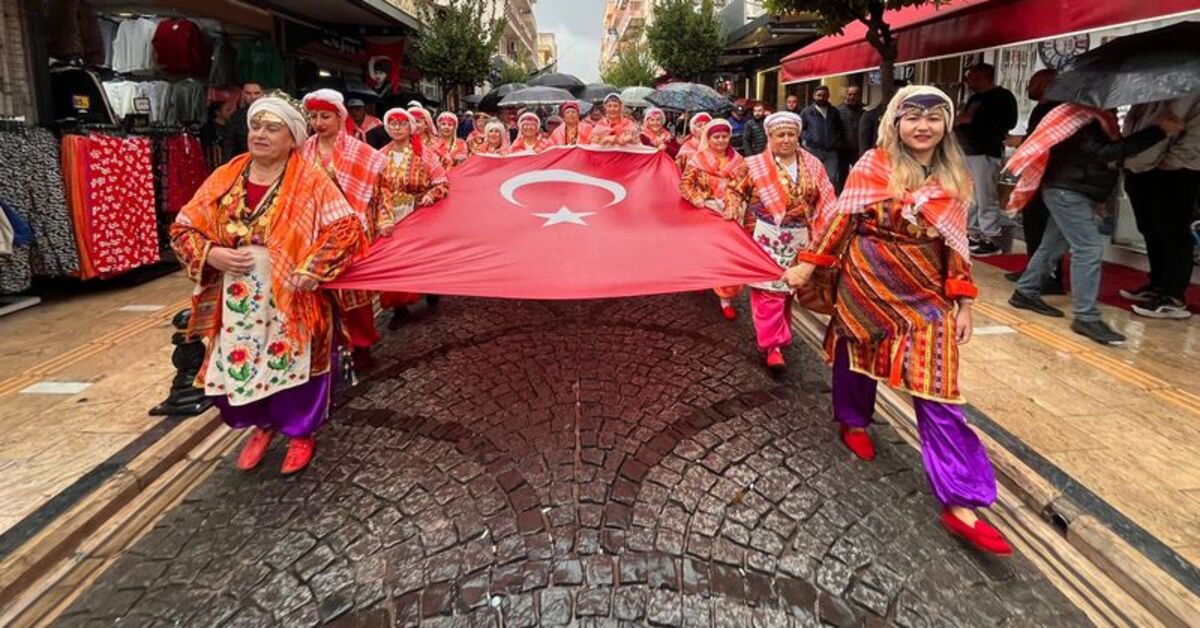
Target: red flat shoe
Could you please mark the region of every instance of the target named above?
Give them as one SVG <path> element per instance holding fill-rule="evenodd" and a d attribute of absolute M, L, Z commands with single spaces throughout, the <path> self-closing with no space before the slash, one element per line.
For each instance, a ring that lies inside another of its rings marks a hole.
<path fill-rule="evenodd" d="M 1008 556 L 1013 554 L 1013 549 L 1002 534 L 982 519 L 978 519 L 973 528 L 954 515 L 949 509 L 944 509 L 941 515 L 941 520 L 944 527 L 951 533 L 962 538 L 981 551 L 997 555 Z"/>
<path fill-rule="evenodd" d="M 731 306 L 722 306 L 722 313 L 725 319 L 729 321 L 733 321 L 737 319 L 737 312 L 735 308 Z"/>
<path fill-rule="evenodd" d="M 239 470 L 248 471 L 257 467 L 262 461 L 272 440 L 275 435 L 275 431 L 255 428 L 239 456 L 237 466 Z"/>
<path fill-rule="evenodd" d="M 294 438 L 289 441 L 289 447 L 280 472 L 285 475 L 293 474 L 302 470 L 308 466 L 313 456 L 315 448 L 315 440 L 312 438 Z"/>
<path fill-rule="evenodd" d="M 853 431 L 852 428 L 843 425 L 840 429 L 842 442 L 860 459 L 866 461 L 871 461 L 876 457 L 876 452 L 872 441 L 868 433 L 864 430 Z"/>
<path fill-rule="evenodd" d="M 767 367 L 773 370 L 782 370 L 786 368 L 786 362 L 779 348 L 775 348 L 768 351 L 766 358 L 766 363 Z"/>

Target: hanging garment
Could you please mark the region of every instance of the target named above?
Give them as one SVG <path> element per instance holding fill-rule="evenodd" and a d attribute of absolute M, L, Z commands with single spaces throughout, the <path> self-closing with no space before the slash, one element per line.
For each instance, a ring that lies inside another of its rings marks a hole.
<path fill-rule="evenodd" d="M 159 66 L 168 73 L 189 76 L 205 77 L 209 75 L 212 51 L 210 43 L 198 25 L 189 19 L 179 18 L 162 20 L 158 25 L 152 43 Z"/>
<path fill-rule="evenodd" d="M 207 87 L 195 79 L 186 79 L 172 84 L 168 91 L 168 103 L 165 115 L 165 122 L 169 125 L 199 125 L 205 122 L 207 115 Z"/>
<path fill-rule="evenodd" d="M 156 226 L 150 142 L 147 138 L 122 138 L 93 133 L 87 137 L 86 166 L 84 172 L 86 185 L 84 213 L 87 252 L 97 276 L 104 278 L 114 276 L 144 265 L 158 262 L 160 258 Z"/>
<path fill-rule="evenodd" d="M 213 58 L 208 83 L 215 86 L 235 85 L 236 81 L 236 74 L 234 63 L 236 54 L 233 47 L 225 36 L 218 35 L 213 45 Z"/>
<path fill-rule="evenodd" d="M 12 256 L 15 237 L 14 229 L 5 212 L 0 212 L 0 256 Z"/>
<path fill-rule="evenodd" d="M 271 42 L 261 39 L 243 41 L 238 44 L 236 55 L 236 68 L 239 81 L 255 81 L 259 83 L 265 88 L 277 88 L 283 85 L 284 73 L 283 62 L 278 51 Z"/>
<path fill-rule="evenodd" d="M 0 115 L 32 119 L 34 115 L 32 87 L 33 81 L 29 75 L 25 53 L 26 47 L 23 11 L 19 0 L 0 0 L 0 35 L 4 40 L 4 45 L 0 47 Z"/>
<path fill-rule="evenodd" d="M 116 72 L 134 72 L 154 69 L 156 64 L 154 49 L 152 42 L 158 26 L 158 21 L 146 18 L 141 18 L 123 21 L 118 28 L 117 34 L 114 41 L 112 67 Z"/>
<path fill-rule="evenodd" d="M 81 60 L 90 65 L 98 65 L 104 62 L 105 55 L 99 21 L 90 3 L 83 0 L 52 0 L 49 4 L 47 12 L 47 21 L 52 27 L 47 29 L 47 49 L 50 56 L 61 61 Z"/>
<path fill-rule="evenodd" d="M 166 157 L 165 211 L 172 214 L 176 213 L 188 202 L 203 183 L 209 173 L 203 147 L 197 137 L 187 134 L 181 134 L 165 139 Z"/>
<path fill-rule="evenodd" d="M 76 273 L 79 268 L 79 259 L 75 245 L 73 221 L 64 195 L 60 159 L 59 142 L 50 131 L 36 127 L 0 132 L 0 198 L 9 204 L 29 225 L 35 238 L 29 249 L 28 261 L 33 274 L 48 276 L 64 276 Z"/>
<path fill-rule="evenodd" d="M 113 97 L 121 97 L 119 93 L 109 93 L 109 84 L 101 84 L 95 73 L 81 68 L 69 67 L 51 69 L 50 74 L 54 121 L 70 120 L 95 124 L 115 124 L 114 110 L 112 101 Z"/>

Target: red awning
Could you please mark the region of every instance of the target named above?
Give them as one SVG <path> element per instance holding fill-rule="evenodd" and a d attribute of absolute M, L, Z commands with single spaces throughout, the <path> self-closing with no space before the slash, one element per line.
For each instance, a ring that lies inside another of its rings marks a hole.
<path fill-rule="evenodd" d="M 951 4 L 938 8 L 928 5 L 891 11 L 886 15 L 897 40 L 899 62 L 906 63 L 1038 40 L 1132 22 L 1200 10 L 1200 0 L 957 0 Z M 865 39 L 866 27 L 859 21 L 847 26 L 842 35 L 825 37 L 789 55 L 782 61 L 782 82 L 789 83 L 878 68 L 880 61 L 879 54 Z"/>

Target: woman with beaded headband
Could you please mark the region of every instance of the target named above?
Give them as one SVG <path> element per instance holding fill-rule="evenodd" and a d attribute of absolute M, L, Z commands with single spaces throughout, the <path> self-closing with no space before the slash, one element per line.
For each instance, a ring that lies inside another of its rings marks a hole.
<path fill-rule="evenodd" d="M 833 364 L 833 406 L 843 442 L 862 460 L 872 460 L 876 452 L 868 434 L 878 382 L 911 393 L 917 417 L 925 469 L 934 494 L 944 507 L 940 519 L 947 530 L 989 553 L 1008 554 L 1012 551 L 1002 534 L 977 517 L 973 510 L 989 506 L 997 497 L 993 470 L 983 445 L 964 419 L 958 385 L 959 347 L 972 337 L 971 303 L 978 293 L 971 274 L 966 222 L 972 191 L 971 179 L 953 132 L 954 105 L 944 93 L 931 86 L 910 86 L 899 91 L 889 104 L 881 121 L 878 147 L 866 153 L 851 171 L 845 190 L 809 248 L 784 276 L 790 285 L 802 288 L 818 265 L 839 269 L 834 315 L 825 338 L 826 359 Z"/>
<path fill-rule="evenodd" d="M 196 382 L 212 397 L 227 424 L 235 428 L 255 428 L 237 460 L 238 468 L 249 471 L 260 464 L 274 436 L 281 433 L 290 440 L 281 470 L 285 475 L 305 468 L 313 457 L 316 433 L 328 417 L 336 362 L 337 331 L 332 301 L 316 288 L 338 277 L 367 243 L 362 219 L 326 173 L 302 155 L 308 129 L 305 117 L 293 104 L 276 97 L 265 97 L 252 104 L 248 112 L 248 151 L 213 172 L 180 212 L 170 230 L 172 245 L 189 277 L 197 282 L 188 334 L 206 339 L 207 356 Z"/>
<path fill-rule="evenodd" d="M 745 178 L 747 172 L 745 161 L 731 146 L 732 128 L 728 121 L 718 118 L 705 127 L 699 151 L 692 155 L 682 173 L 680 187 L 683 198 L 696 207 L 710 210 L 729 219 L 736 219 L 741 214 L 742 202 L 735 199 L 734 203 L 727 205 L 729 183 Z M 732 301 L 739 296 L 742 290 L 741 285 L 715 288 L 723 316 L 731 322 L 738 317 Z"/>
<path fill-rule="evenodd" d="M 626 146 L 640 143 L 638 125 L 634 120 L 625 115 L 624 103 L 619 94 L 613 93 L 606 96 L 603 102 L 604 117 L 594 125 L 590 139 L 590 144 L 604 146 Z"/>
<path fill-rule="evenodd" d="M 772 259 L 785 269 L 795 263 L 797 254 L 807 246 L 817 218 L 836 202 L 836 193 L 820 161 L 798 146 L 802 124 L 799 116 L 788 112 L 778 112 L 765 119 L 764 126 L 768 136 L 767 150 L 746 160 L 747 175 L 730 185 L 730 198 L 725 201 L 729 217 L 741 219 L 744 228 Z M 792 341 L 789 315 L 792 289 L 785 283 L 780 280 L 750 284 L 750 305 L 759 349 L 764 353 L 766 366 L 774 371 L 787 368 L 783 351 Z"/>
<path fill-rule="evenodd" d="M 593 127 L 591 123 L 581 120 L 579 102 L 569 101 L 560 105 L 560 115 L 563 120 L 563 124 L 554 130 L 550 138 L 554 145 L 561 146 L 585 145 L 590 143 Z"/>
<path fill-rule="evenodd" d="M 424 146 L 432 151 L 437 139 L 437 132 L 435 123 L 430 112 L 422 106 L 418 105 L 414 106 L 410 106 L 407 111 L 413 119 L 414 129 L 414 134 L 419 137 Z"/>
<path fill-rule="evenodd" d="M 438 136 L 434 143 L 434 150 L 441 160 L 444 168 L 447 172 L 460 165 L 466 160 L 469 155 L 467 141 L 457 137 L 458 118 L 454 113 L 447 111 L 441 113 L 437 118 Z"/>
<path fill-rule="evenodd" d="M 376 213 L 378 222 L 388 235 L 397 224 L 417 209 L 431 205 L 445 197 L 449 190 L 449 183 L 440 158 L 424 144 L 423 138 L 416 133 L 417 126 L 414 114 L 400 108 L 393 108 L 384 115 L 384 122 L 392 141 L 381 150 L 386 162 L 381 178 Z M 383 307 L 392 309 L 394 313 L 388 327 L 395 330 L 408 316 L 408 307 L 420 300 L 421 295 L 410 293 L 383 293 L 381 300 Z M 436 299 L 430 295 L 429 305 L 433 305 Z"/>
<path fill-rule="evenodd" d="M 384 158 L 368 145 L 352 136 L 350 129 L 354 128 L 340 93 L 329 89 L 321 89 L 306 95 L 302 101 L 311 127 L 316 133 L 307 140 L 303 148 L 303 157 L 326 173 L 342 192 L 363 221 L 369 240 L 373 240 L 378 232 L 371 205 L 384 164 Z M 380 338 L 375 326 L 374 313 L 374 293 L 355 290 L 340 290 L 333 292 L 340 319 L 347 331 L 356 369 L 366 369 L 370 363 L 370 349 Z"/>
<path fill-rule="evenodd" d="M 710 123 L 713 119 L 711 115 L 703 111 L 692 116 L 688 122 L 688 127 L 689 135 L 680 142 L 680 147 L 675 158 L 678 168 L 682 171 L 686 166 L 692 154 L 699 150 L 700 139 L 703 137 L 703 131 L 706 125 Z"/>
<path fill-rule="evenodd" d="M 644 116 L 641 137 L 642 144 L 665 152 L 674 160 L 680 149 L 680 144 L 671 131 L 665 127 L 666 120 L 665 113 L 657 107 L 651 107 L 646 109 Z"/>
<path fill-rule="evenodd" d="M 539 117 L 531 112 L 525 112 L 518 117 L 518 127 L 519 133 L 517 138 L 508 149 L 508 154 L 534 154 L 539 153 L 553 146 L 552 142 L 541 134 L 541 122 Z"/>

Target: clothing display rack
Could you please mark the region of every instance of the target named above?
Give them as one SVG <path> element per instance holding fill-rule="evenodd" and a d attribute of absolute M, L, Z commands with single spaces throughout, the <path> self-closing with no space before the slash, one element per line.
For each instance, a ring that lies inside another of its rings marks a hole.
<path fill-rule="evenodd" d="M 0 316 L 4 316 L 35 306 L 41 302 L 41 297 L 27 295 L 0 295 Z M 8 117 L 0 116 L 0 131 L 18 131 L 23 129 L 28 125 L 24 117 Z"/>

